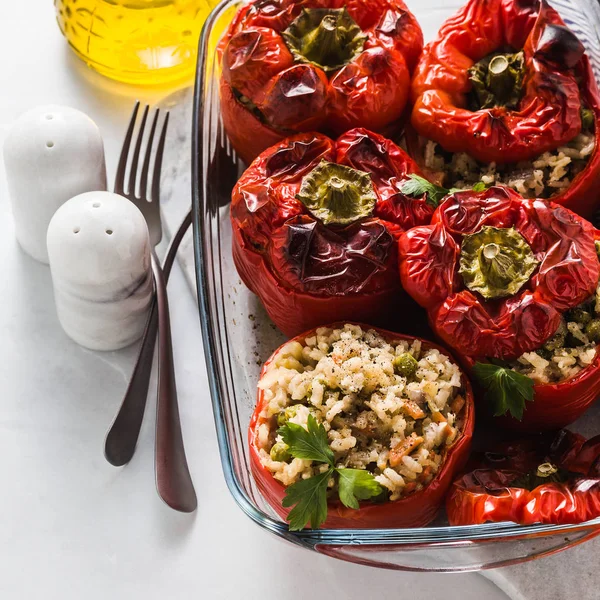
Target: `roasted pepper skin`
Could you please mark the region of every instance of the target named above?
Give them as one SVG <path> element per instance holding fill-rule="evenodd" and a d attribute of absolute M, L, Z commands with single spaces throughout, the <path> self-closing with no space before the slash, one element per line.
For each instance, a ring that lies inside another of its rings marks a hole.
<path fill-rule="evenodd" d="M 600 119 L 599 92 L 588 57 L 573 48 L 577 41 L 568 31 L 558 13 L 543 0 L 471 0 L 443 25 L 434 41 L 426 46 L 413 78 L 411 95 L 414 103 L 411 120 L 412 126 L 419 135 L 437 142 L 448 152 L 465 152 L 481 162 L 511 163 L 532 159 L 546 151 L 553 150 L 577 135 L 581 129 L 580 109 L 583 104 L 593 111 L 596 147 L 584 170 L 576 176 L 567 190 L 551 199 L 590 219 L 600 200 L 600 156 L 598 138 Z M 525 52 L 525 73 L 522 99 L 515 111 L 500 106 L 473 111 L 467 109 L 467 95 L 472 88 L 466 71 L 480 59 L 507 46 Z M 409 133 L 411 154 L 416 157 L 421 151 L 413 133 Z"/>
<path fill-rule="evenodd" d="M 410 87 L 410 76 L 423 48 L 423 37 L 419 25 L 402 0 L 256 0 L 240 9 L 219 46 L 222 65 L 222 75 L 220 83 L 221 111 L 225 129 L 237 153 L 248 164 L 265 149 L 287 136 L 298 132 L 321 130 L 336 136 L 358 125 L 377 131 L 384 131 L 401 117 L 407 101 Z M 337 9 L 345 8 L 366 36 L 365 47 L 344 66 L 328 73 L 316 65 L 296 62 L 281 35 L 304 9 Z M 241 95 L 255 106 L 254 112 L 239 101 Z"/>
<path fill-rule="evenodd" d="M 468 380 L 463 374 L 462 381 L 466 403 L 460 414 L 463 423 L 461 435 L 446 451 L 441 469 L 433 480 L 422 490 L 397 501 L 384 503 L 362 502 L 359 510 L 349 509 L 338 501 L 329 503 L 327 519 L 321 528 L 341 529 L 354 528 L 360 529 L 422 527 L 431 522 L 436 516 L 454 477 L 464 468 L 469 456 L 475 420 L 475 412 L 473 394 Z M 261 464 L 258 442 L 258 428 L 267 421 L 262 412 L 267 403 L 263 390 L 258 389 L 257 403 L 250 422 L 248 433 L 251 472 L 262 495 L 272 508 L 282 519 L 286 519 L 290 509 L 282 507 L 282 501 L 285 495 L 285 487 Z M 357 323 L 366 330 L 374 329 L 387 340 L 412 340 L 416 338 Z M 422 340 L 422 348 L 426 350 L 435 348 L 447 356 L 452 356 L 448 351 L 426 340 Z M 302 341 L 316 333 L 316 328 L 295 337 L 295 341 Z M 276 352 L 265 364 L 261 372 L 262 379 Z M 326 327 L 340 327 L 345 323 L 337 323 Z"/>
<path fill-rule="evenodd" d="M 510 521 L 525 525 L 537 523 L 552 524 L 569 524 L 580 523 L 600 516 L 600 436 L 587 440 L 579 435 L 564 430 L 555 435 L 517 441 L 499 445 L 490 452 L 473 457 L 466 474 L 456 480 L 451 487 L 446 502 L 447 515 L 451 525 L 466 525 Z M 569 472 L 566 481 L 542 483 L 531 490 L 520 486 L 516 479 L 530 473 L 543 462 L 549 462 Z"/>
<path fill-rule="evenodd" d="M 233 190 L 231 209 L 234 261 L 241 279 L 261 300 L 271 318 L 280 330 L 290 337 L 315 326 L 340 319 L 358 319 L 371 323 L 385 325 L 407 316 L 402 306 L 413 303 L 402 291 L 397 270 L 397 240 L 402 232 L 416 225 L 429 222 L 434 209 L 423 199 L 412 200 L 398 191 L 410 173 L 418 172 L 415 163 L 393 143 L 379 135 L 356 128 L 334 141 L 319 133 L 299 134 L 277 144 L 260 155 L 245 172 Z M 377 198 L 372 216 L 346 226 L 326 226 L 312 215 L 297 197 L 303 178 L 324 160 L 369 173 Z"/>
<path fill-rule="evenodd" d="M 568 380 L 556 383 L 542 384 L 537 383 L 534 387 L 534 402 L 526 402 L 526 407 L 523 417 L 520 421 L 509 415 L 497 417 L 493 420 L 500 426 L 512 430 L 526 433 L 557 430 L 574 422 L 586 412 L 598 398 L 600 394 L 600 348 L 598 348 L 594 361 L 587 367 Z M 468 373 L 476 362 L 468 357 L 463 357 L 462 364 Z M 475 383 L 476 392 L 478 396 L 480 391 Z"/>
<path fill-rule="evenodd" d="M 591 224 L 563 207 L 540 200 L 526 200 L 508 188 L 494 187 L 482 192 L 465 191 L 450 195 L 437 209 L 430 225 L 413 228 L 399 239 L 400 276 L 403 287 L 427 312 L 431 328 L 442 341 L 454 350 L 464 367 L 470 372 L 475 362 L 491 359 L 514 360 L 524 353 L 539 349 L 558 327 L 563 312 L 582 303 L 594 294 L 600 273 L 600 265 L 594 247 L 598 233 Z M 458 269 L 462 237 L 480 230 L 484 226 L 517 229 L 528 243 L 539 262 L 528 282 L 513 296 L 488 300 L 466 288 Z M 528 431 L 555 429 L 573 422 L 591 405 L 600 392 L 600 355 L 593 363 L 571 379 L 556 384 L 536 385 L 534 402 L 527 402 L 522 422 L 510 418 L 502 418 L 503 425 Z"/>

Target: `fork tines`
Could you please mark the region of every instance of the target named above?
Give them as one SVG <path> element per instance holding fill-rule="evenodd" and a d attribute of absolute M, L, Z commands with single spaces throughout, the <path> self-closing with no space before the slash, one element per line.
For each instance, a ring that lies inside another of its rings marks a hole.
<path fill-rule="evenodd" d="M 147 137 L 142 169 L 139 181 L 139 195 L 136 194 L 136 181 L 141 151 L 150 107 L 146 105 L 143 110 L 133 153 L 130 164 L 127 188 L 125 186 L 126 175 L 130 152 L 140 105 L 138 100 L 134 107 L 123 144 L 116 174 L 114 191 L 132 200 L 136 199 L 155 202 L 159 202 L 160 176 L 169 117 L 170 113 L 166 112 L 157 146 L 154 152 L 155 156 L 153 169 L 150 195 L 148 197 L 148 182 L 155 135 L 161 111 L 156 107 L 154 114 L 150 131 Z"/>

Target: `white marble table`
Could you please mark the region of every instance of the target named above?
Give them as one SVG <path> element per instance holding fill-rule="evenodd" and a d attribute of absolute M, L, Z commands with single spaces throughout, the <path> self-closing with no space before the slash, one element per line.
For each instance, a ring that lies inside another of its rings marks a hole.
<path fill-rule="evenodd" d="M 113 469 L 102 458 L 103 437 L 119 403 L 131 368 L 135 348 L 115 353 L 92 353 L 77 346 L 64 335 L 55 316 L 49 269 L 31 260 L 16 246 L 6 193 L 6 183 L 0 166 L 0 599 L 411 598 L 415 600 L 505 600 L 508 596 L 479 574 L 464 575 L 411 574 L 364 568 L 294 548 L 263 532 L 245 517 L 228 494 L 219 464 L 196 304 L 180 268 L 175 268 L 170 289 L 180 406 L 191 471 L 199 496 L 199 510 L 193 515 L 180 515 L 163 506 L 154 490 L 153 472 L 154 406 L 150 402 L 134 461 L 123 469 Z M 0 4 L 0 143 L 7 125 L 26 109 L 41 103 L 65 103 L 86 112 L 98 123 L 104 135 L 110 181 L 113 176 L 122 135 L 135 97 L 153 103 L 166 95 L 166 89 L 149 92 L 109 82 L 89 71 L 72 56 L 54 23 L 54 9 L 48 0 L 3 1 Z M 536 590 L 527 590 L 526 581 L 535 581 L 529 567 L 519 567 L 504 573 L 527 593 L 526 598 L 537 598 Z M 572 597 L 560 592 L 560 581 L 575 590 L 580 580 L 572 571 L 542 595 L 547 600 Z M 31 49 L 22 47 L 22 33 L 28 27 L 37 42 Z M 536 563 L 556 570 L 560 557 Z M 594 587 L 591 573 L 580 574 L 589 579 L 587 588 Z M 497 574 L 506 590 L 507 578 Z M 510 591 L 511 598 L 522 598 L 515 590 Z M 264 577 L 266 563 L 271 573 Z"/>

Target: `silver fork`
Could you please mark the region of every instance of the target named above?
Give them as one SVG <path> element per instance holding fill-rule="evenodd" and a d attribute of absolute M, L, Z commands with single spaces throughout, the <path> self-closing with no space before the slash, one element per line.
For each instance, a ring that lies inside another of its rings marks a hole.
<path fill-rule="evenodd" d="M 140 351 L 133 375 L 119 411 L 107 435 L 105 445 L 105 456 L 112 464 L 119 466 L 128 462 L 133 454 L 142 422 L 147 395 L 156 331 L 158 326 L 158 392 L 155 461 L 157 490 L 160 496 L 170 507 L 183 512 L 191 512 L 197 508 L 197 499 L 187 464 L 180 423 L 173 359 L 166 280 L 170 271 L 177 247 L 191 220 L 189 213 L 173 240 L 165 261 L 165 272 L 161 269 L 154 247 L 162 240 L 162 230 L 159 201 L 160 197 L 160 178 L 169 114 L 166 114 L 156 149 L 150 193 L 148 187 L 151 157 L 160 111 L 156 109 L 147 141 L 139 182 L 139 196 L 135 194 L 139 162 L 149 107 L 144 108 L 131 161 L 129 179 L 126 189 L 125 176 L 140 103 L 136 102 L 123 144 L 116 175 L 114 191 L 126 197 L 140 209 L 147 222 L 152 246 L 152 268 L 155 282 L 156 294 L 147 323 Z"/>

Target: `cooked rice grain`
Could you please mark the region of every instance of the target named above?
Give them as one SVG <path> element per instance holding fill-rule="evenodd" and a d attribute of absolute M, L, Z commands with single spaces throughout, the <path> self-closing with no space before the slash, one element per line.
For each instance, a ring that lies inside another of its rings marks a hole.
<path fill-rule="evenodd" d="M 445 172 L 444 186 L 452 187 L 468 189 L 481 180 L 487 185 L 501 184 L 511 188 L 527 198 L 550 198 L 569 187 L 574 177 L 584 169 L 595 147 L 595 139 L 593 133 L 580 133 L 573 140 L 551 152 L 545 152 L 533 160 L 500 165 L 493 162 L 488 164 L 480 163 L 464 152 L 451 154 L 444 152 L 436 142 L 430 140 L 426 144 L 424 154 L 425 165 L 431 170 Z"/>
<path fill-rule="evenodd" d="M 407 342 L 401 339 L 390 344 L 374 330 L 366 331 L 354 324 L 338 329 L 321 328 L 301 344 L 296 341 L 286 344 L 273 359 L 259 383 L 267 402 L 263 414 L 268 423 L 260 426 L 258 441 L 262 463 L 285 486 L 321 472 L 324 467 L 306 460 L 291 459 L 287 462 L 273 460 L 269 453 L 274 444 L 283 441 L 277 434 L 277 417 L 287 408 L 292 407 L 290 421 L 306 427 L 309 413 L 326 428 L 337 466 L 368 469 L 388 492 L 390 501 L 428 485 L 442 463 L 444 449 L 455 441 L 459 435 L 460 423 L 449 407 L 461 392 L 461 375 L 458 366 L 436 349 L 422 351 L 420 341 Z M 414 376 L 407 378 L 395 372 L 393 360 L 404 353 L 409 353 L 418 361 Z"/>

